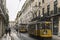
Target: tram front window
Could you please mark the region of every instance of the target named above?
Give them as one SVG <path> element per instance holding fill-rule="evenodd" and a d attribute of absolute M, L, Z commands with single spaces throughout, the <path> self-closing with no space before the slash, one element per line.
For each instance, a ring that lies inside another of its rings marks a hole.
<path fill-rule="evenodd" d="M 40 29 L 51 29 L 52 26 L 51 23 L 41 23 L 41 25 Z"/>
<path fill-rule="evenodd" d="M 51 29 L 51 24 L 49 23 L 47 24 L 45 24 L 46 29 Z"/>

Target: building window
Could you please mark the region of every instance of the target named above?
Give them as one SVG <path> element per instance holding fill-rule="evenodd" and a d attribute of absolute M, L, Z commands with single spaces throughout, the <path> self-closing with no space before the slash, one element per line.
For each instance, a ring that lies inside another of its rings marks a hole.
<path fill-rule="evenodd" d="M 39 7 L 41 3 L 39 1 Z"/>
<path fill-rule="evenodd" d="M 39 11 L 39 18 L 40 16 L 40 9 Z"/>
<path fill-rule="evenodd" d="M 58 0 L 53 0 L 56 1 Z"/>
<path fill-rule="evenodd" d="M 37 12 L 36 11 L 34 15 L 35 15 L 36 18 L 37 16 Z"/>
<path fill-rule="evenodd" d="M 44 0 L 42 0 L 42 3 L 44 3 Z"/>
<path fill-rule="evenodd" d="M 49 15 L 52 15 L 53 14 L 53 10 L 52 12 L 51 10 Z"/>
<path fill-rule="evenodd" d="M 33 2 L 35 0 L 30 0 Z"/>
<path fill-rule="evenodd" d="M 57 0 L 54 0 L 54 14 L 57 14 L 57 9 L 58 11 L 57 4 Z"/>
<path fill-rule="evenodd" d="M 54 14 L 58 13 L 57 12 L 57 5 L 54 1 Z"/>
<path fill-rule="evenodd" d="M 50 5 L 48 5 L 47 8 L 47 15 L 49 15 Z"/>
<path fill-rule="evenodd" d="M 37 7 L 37 1 L 35 5 L 34 7 Z"/>
<path fill-rule="evenodd" d="M 42 14 L 44 15 L 44 7 L 42 10 Z"/>

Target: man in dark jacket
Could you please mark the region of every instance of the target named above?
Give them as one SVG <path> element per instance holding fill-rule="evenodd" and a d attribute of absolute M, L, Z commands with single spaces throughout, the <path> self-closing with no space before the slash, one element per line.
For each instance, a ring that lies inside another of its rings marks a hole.
<path fill-rule="evenodd" d="M 6 36 L 8 32 L 8 31 L 7 27 L 5 30 Z"/>
<path fill-rule="evenodd" d="M 18 32 L 18 28 L 16 28 L 17 34 Z"/>
<path fill-rule="evenodd" d="M 11 30 L 10 28 L 6 28 L 5 30 L 6 36 L 8 32 L 10 36 Z"/>
<path fill-rule="evenodd" d="M 9 27 L 8 33 L 9 31 L 9 36 L 11 33 L 11 29 Z"/>

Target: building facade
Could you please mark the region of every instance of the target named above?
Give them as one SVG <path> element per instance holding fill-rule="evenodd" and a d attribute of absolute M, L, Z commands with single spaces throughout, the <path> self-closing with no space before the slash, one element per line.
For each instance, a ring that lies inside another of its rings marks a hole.
<path fill-rule="evenodd" d="M 37 5 L 39 1 L 35 0 L 26 0 L 26 1 L 21 10 L 21 12 L 20 19 L 22 23 L 27 23 L 31 21 L 31 20 L 39 15 L 38 13 L 39 11 L 37 13 L 37 10 L 40 10 L 39 6 L 35 6 Z"/>
<path fill-rule="evenodd" d="M 45 17 L 49 18 L 46 20 L 51 20 L 52 22 L 52 27 L 54 36 L 55 35 L 60 35 L 60 1 L 58 0 L 26 0 L 22 8 L 20 13 L 17 14 L 20 14 L 18 18 L 17 16 L 18 22 L 18 24 L 23 23 L 27 24 L 28 23 L 31 21 L 36 21 L 40 19 L 41 17 L 43 21 L 44 20 L 47 19 Z"/>
<path fill-rule="evenodd" d="M 9 27 L 14 27 L 15 25 L 15 21 L 9 21 Z"/>
<path fill-rule="evenodd" d="M 5 29 L 8 25 L 8 22 L 9 18 L 7 13 L 8 13 L 7 9 L 6 8 L 6 0 L 0 0 L 0 37 L 5 33 Z"/>

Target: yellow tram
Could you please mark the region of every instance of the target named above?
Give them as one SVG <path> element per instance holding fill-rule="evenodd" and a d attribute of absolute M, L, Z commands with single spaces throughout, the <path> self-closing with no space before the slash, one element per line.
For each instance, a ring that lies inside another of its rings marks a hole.
<path fill-rule="evenodd" d="M 31 35 L 42 38 L 52 38 L 52 23 L 49 21 L 43 21 L 41 22 L 30 22 L 28 25 L 28 33 Z"/>
<path fill-rule="evenodd" d="M 27 29 L 25 24 L 21 24 L 20 29 L 19 27 L 19 32 L 23 32 L 21 33 L 27 32 Z"/>

